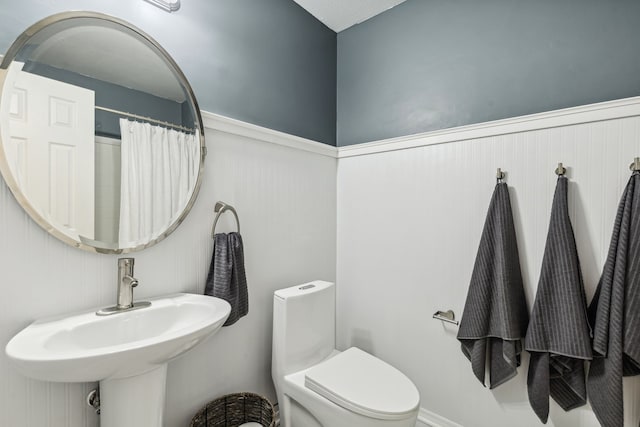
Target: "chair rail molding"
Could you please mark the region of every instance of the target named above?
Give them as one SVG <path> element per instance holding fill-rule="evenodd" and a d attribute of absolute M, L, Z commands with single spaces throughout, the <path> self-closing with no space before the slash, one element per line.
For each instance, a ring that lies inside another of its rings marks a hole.
<path fill-rule="evenodd" d="M 246 122 L 205 111 L 201 111 L 204 127 L 210 129 L 232 134 L 246 137 L 264 142 L 267 142 L 314 153 L 334 158 L 337 158 L 337 148 L 326 144 L 282 132 Z"/>
<path fill-rule="evenodd" d="M 419 147 L 431 145 L 442 144 L 509 134 L 553 128 L 636 116 L 640 115 L 640 96 L 568 108 L 475 124 L 398 137 L 347 146 L 338 147 L 338 159 Z"/>

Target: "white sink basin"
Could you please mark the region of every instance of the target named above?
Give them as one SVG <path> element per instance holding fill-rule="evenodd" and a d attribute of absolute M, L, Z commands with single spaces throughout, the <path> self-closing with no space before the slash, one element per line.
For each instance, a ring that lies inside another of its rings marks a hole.
<path fill-rule="evenodd" d="M 122 421 L 105 412 L 109 395 L 114 395 L 114 400 L 127 400 L 128 391 L 135 382 L 142 388 L 153 387 L 162 387 L 161 403 L 163 406 L 167 362 L 185 352 L 218 330 L 229 316 L 231 306 L 224 300 L 208 296 L 191 294 L 177 294 L 151 300 L 151 307 L 105 316 L 96 316 L 95 310 L 36 321 L 14 336 L 6 347 L 6 355 L 25 376 L 45 381 L 70 382 L 101 381 L 102 425 L 123 425 Z M 162 411 L 160 406 L 160 420 L 148 422 L 137 420 L 135 425 L 161 425 Z M 140 404 L 139 394 L 133 400 Z M 132 414 L 125 411 L 125 415 L 130 419 Z M 113 422 L 104 422 L 113 417 Z M 143 411 L 151 411 L 150 406 Z"/>
<path fill-rule="evenodd" d="M 6 353 L 24 375 L 44 381 L 73 382 L 97 381 L 109 378 L 121 378 L 145 372 L 158 366 L 183 353 L 220 328 L 230 313 L 230 306 L 226 301 L 208 296 L 191 294 L 178 294 L 151 300 L 152 305 L 147 308 L 105 316 L 97 316 L 94 310 L 82 313 L 36 321 L 16 335 L 6 346 Z"/>

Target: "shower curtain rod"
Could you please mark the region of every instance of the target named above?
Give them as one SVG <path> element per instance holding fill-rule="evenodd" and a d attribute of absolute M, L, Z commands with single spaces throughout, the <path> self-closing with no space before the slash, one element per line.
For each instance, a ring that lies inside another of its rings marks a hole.
<path fill-rule="evenodd" d="M 128 117 L 170 127 L 188 132 L 195 132 L 194 129 L 164 121 L 157 120 L 152 118 L 139 115 L 118 110 L 99 106 L 95 106 L 95 109 Z"/>

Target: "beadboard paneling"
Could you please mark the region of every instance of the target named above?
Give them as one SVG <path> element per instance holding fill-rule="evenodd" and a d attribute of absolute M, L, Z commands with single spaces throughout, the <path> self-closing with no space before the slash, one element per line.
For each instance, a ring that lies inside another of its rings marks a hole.
<path fill-rule="evenodd" d="M 340 158 L 338 165 L 337 254 L 338 348 L 357 345 L 396 366 L 414 380 L 421 393 L 423 414 L 430 412 L 465 427 L 503 427 L 541 425 L 528 403 L 526 387 L 527 354 L 517 377 L 494 390 L 486 389 L 476 380 L 456 338 L 457 327 L 430 318 L 435 311 L 451 309 L 461 315 L 488 205 L 495 183 L 496 167 L 505 170 L 510 189 L 528 304 L 533 302 L 543 253 L 556 178 L 554 171 L 559 161 L 568 167 L 570 209 L 589 300 L 593 294 L 605 259 L 618 201 L 630 174 L 628 166 L 634 157 L 640 155 L 640 117 L 636 116 L 492 136 L 487 131 L 483 137 L 426 145 L 416 137 L 410 148 Z M 553 402 L 548 426 L 557 427 L 597 427 L 598 423 L 588 406 L 565 413 Z M 640 377 L 625 379 L 626 427 L 637 427 L 640 416 Z"/>
<path fill-rule="evenodd" d="M 215 200 L 223 200 L 235 206 L 239 214 L 245 246 L 245 257 L 250 299 L 249 315 L 171 363 L 168 370 L 165 427 L 182 427 L 188 424 L 191 416 L 206 402 L 224 393 L 236 391 L 253 391 L 274 398 L 270 375 L 272 294 L 276 289 L 315 279 L 335 281 L 336 158 L 259 140 L 265 134 L 270 141 L 278 136 L 268 132 L 261 134 L 256 126 L 251 138 L 207 128 L 206 133 L 208 152 L 200 196 L 186 220 L 172 235 L 155 246 L 133 255 L 136 259 L 135 274 L 141 283 L 135 292 L 136 299 L 178 292 L 202 293 L 212 251 L 211 229 Z M 0 264 L 2 297 L 0 301 L 0 342 L 2 349 L 13 335 L 36 318 L 114 304 L 116 289 L 117 256 L 87 253 L 67 246 L 52 238 L 24 214 L 3 181 L 0 185 Z M 0 427 L 98 427 L 98 418 L 84 403 L 85 396 L 96 384 L 56 384 L 30 380 L 15 372 L 2 350 L 0 354 Z M 232 215 L 224 215 L 218 223 L 219 231 L 229 231 L 235 228 Z"/>

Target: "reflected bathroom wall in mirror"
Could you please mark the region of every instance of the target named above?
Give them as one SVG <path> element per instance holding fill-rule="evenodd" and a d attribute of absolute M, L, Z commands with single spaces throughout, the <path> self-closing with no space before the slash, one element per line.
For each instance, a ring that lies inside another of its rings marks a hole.
<path fill-rule="evenodd" d="M 205 151 L 202 120 L 192 89 L 177 65 L 161 46 L 142 31 L 116 18 L 93 12 L 70 12 L 55 15 L 38 22 L 24 32 L 9 49 L 0 66 L 0 170 L 18 202 L 40 226 L 66 243 L 90 251 L 106 253 L 127 253 L 148 247 L 167 237 L 182 221 L 195 201 L 199 189 Z"/>

